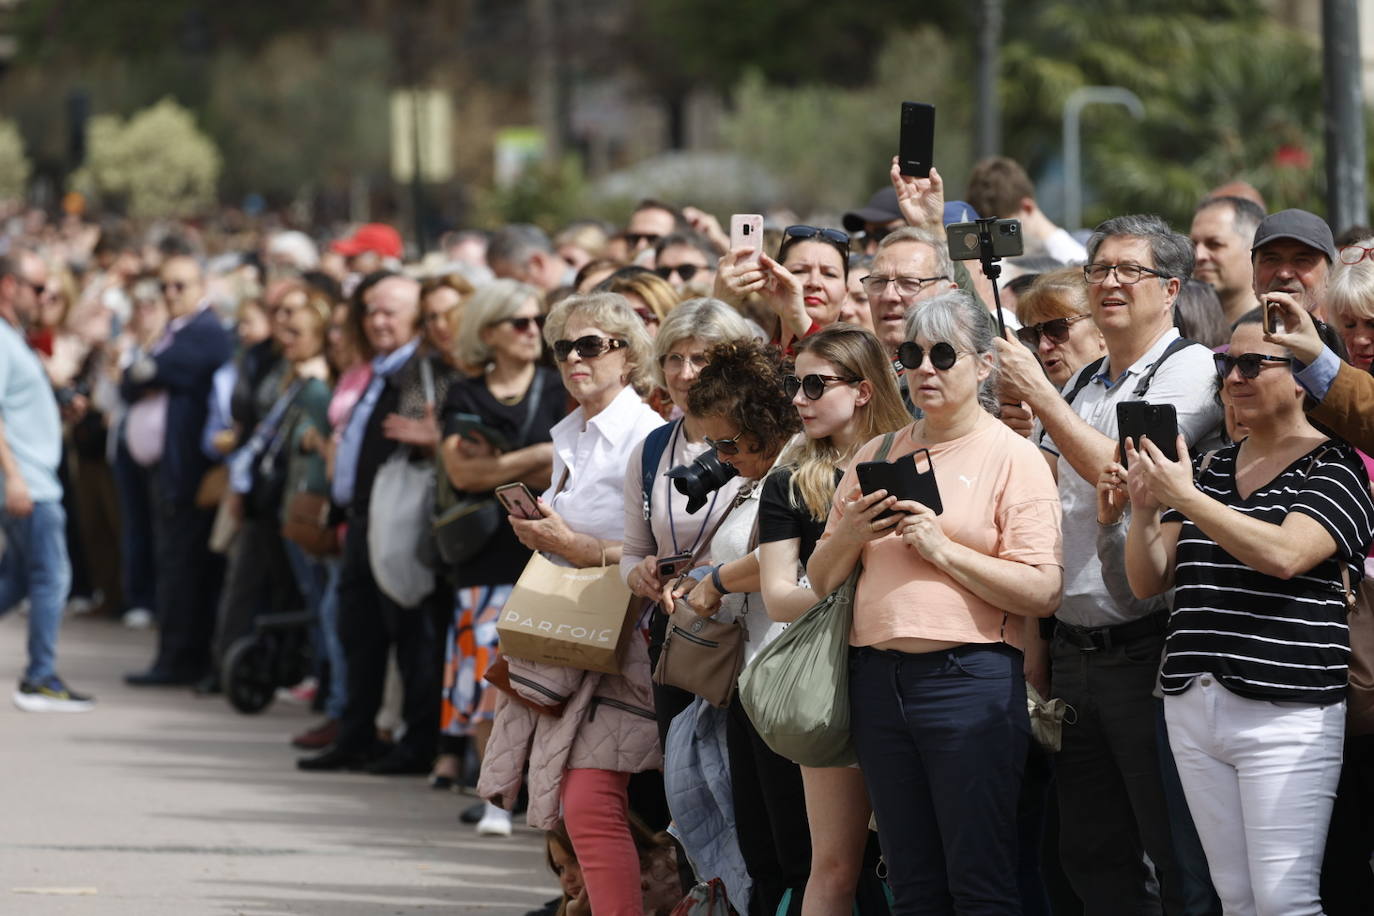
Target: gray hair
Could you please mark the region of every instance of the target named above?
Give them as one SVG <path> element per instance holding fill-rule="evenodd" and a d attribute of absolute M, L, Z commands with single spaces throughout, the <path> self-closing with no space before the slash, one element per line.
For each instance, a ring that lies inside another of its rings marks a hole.
<path fill-rule="evenodd" d="M 997 386 L 999 373 L 994 341 L 997 336 L 997 328 L 993 316 L 966 291 L 960 289 L 947 292 L 916 303 L 906 315 L 906 340 L 912 340 L 921 337 L 933 342 L 943 341 L 972 350 L 977 356 L 992 353 L 991 372 L 979 386 L 977 396 L 982 407 L 995 416 L 998 412 Z"/>
<path fill-rule="evenodd" d="M 727 341 L 752 339 L 754 335 L 749 323 L 732 307 L 717 299 L 702 297 L 686 300 L 671 311 L 663 321 L 654 339 L 654 360 L 653 371 L 656 384 L 666 386 L 661 363 L 671 350 L 684 340 L 695 339 L 709 347 Z"/>
<path fill-rule="evenodd" d="M 508 279 L 498 279 L 481 286 L 463 305 L 463 315 L 457 339 L 454 346 L 456 356 L 460 364 L 477 368 L 483 367 L 491 360 L 491 349 L 481 336 L 484 330 L 510 317 L 532 299 L 538 305 L 541 301 L 540 291 L 531 285 Z"/>
<path fill-rule="evenodd" d="M 1233 216 L 1233 231 L 1244 240 L 1247 247 L 1252 244 L 1256 230 L 1266 216 L 1266 212 L 1260 205 L 1249 199 L 1235 196 L 1218 196 L 1204 199 L 1194 211 L 1195 215 L 1207 209 L 1219 206 L 1226 206 L 1230 208 Z"/>
<path fill-rule="evenodd" d="M 1365 319 L 1374 318 L 1374 263 L 1367 256 L 1354 264 L 1347 264 L 1338 259 L 1331 267 L 1325 302 L 1326 309 L 1333 321 L 1346 317 L 1352 317 Z M 1354 245 L 1365 248 L 1374 248 L 1374 237 L 1357 240 Z"/>
<path fill-rule="evenodd" d="M 487 259 L 489 263 L 501 261 L 516 265 L 525 265 L 534 253 L 539 252 L 550 254 L 554 253 L 554 247 L 547 234 L 536 225 L 525 223 L 516 223 L 504 227 L 493 234 L 488 242 Z"/>
<path fill-rule="evenodd" d="M 1154 268 L 1181 281 L 1192 276 L 1195 259 L 1194 248 L 1189 238 L 1174 231 L 1161 217 L 1151 214 L 1136 214 L 1111 218 L 1098 225 L 1089 240 L 1087 248 L 1090 263 L 1095 261 L 1098 249 L 1108 238 L 1125 237 L 1140 239 L 1148 243 Z M 1167 278 L 1161 278 L 1161 282 L 1167 283 Z"/>
<path fill-rule="evenodd" d="M 930 230 L 909 226 L 904 226 L 887 234 L 879 244 L 878 251 L 880 252 L 896 244 L 913 242 L 926 245 L 933 250 L 935 258 L 935 267 L 939 274 L 953 281 L 955 276 L 954 262 L 949 253 L 947 239 Z"/>
<path fill-rule="evenodd" d="M 628 382 L 637 390 L 647 394 L 647 384 L 653 361 L 653 343 L 640 316 L 634 311 L 625 297 L 616 293 L 573 294 L 559 302 L 548 315 L 544 330 L 545 341 L 551 349 L 556 341 L 563 338 L 568 324 L 574 315 L 581 315 L 611 337 L 627 341 Z"/>

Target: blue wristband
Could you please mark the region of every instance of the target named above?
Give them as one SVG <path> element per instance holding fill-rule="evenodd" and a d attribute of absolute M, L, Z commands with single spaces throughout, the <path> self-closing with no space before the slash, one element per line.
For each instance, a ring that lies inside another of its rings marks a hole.
<path fill-rule="evenodd" d="M 721 565 L 717 565 L 712 567 L 710 575 L 711 582 L 713 586 L 721 596 L 732 594 L 723 584 L 720 577 L 720 573 Z"/>

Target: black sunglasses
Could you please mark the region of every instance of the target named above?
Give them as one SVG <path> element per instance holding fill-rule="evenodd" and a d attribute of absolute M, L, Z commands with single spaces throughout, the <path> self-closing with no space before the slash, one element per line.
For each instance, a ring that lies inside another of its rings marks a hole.
<path fill-rule="evenodd" d="M 795 375 L 786 375 L 783 380 L 783 388 L 786 395 L 789 399 L 795 398 L 798 391 L 802 391 L 808 399 L 815 401 L 820 399 L 824 395 L 829 383 L 833 382 L 845 384 L 857 384 L 861 379 L 818 374 L 809 374 L 800 378 Z"/>
<path fill-rule="evenodd" d="M 737 441 L 740 436 L 737 435 L 733 437 L 719 440 L 712 439 L 709 437 L 703 437 L 710 448 L 723 455 L 732 456 L 740 454 L 741 448 Z"/>
<path fill-rule="evenodd" d="M 165 296 L 169 291 L 173 290 L 179 293 L 184 291 L 187 287 L 186 283 L 181 281 L 160 282 L 160 289 Z"/>
<path fill-rule="evenodd" d="M 541 315 L 531 317 L 527 316 L 506 318 L 496 323 L 505 323 L 510 324 L 513 329 L 518 332 L 527 332 L 532 324 L 541 330 L 545 323 L 546 317 Z"/>
<path fill-rule="evenodd" d="M 573 341 L 564 339 L 556 341 L 553 345 L 554 354 L 557 361 L 562 362 L 567 360 L 572 352 L 576 352 L 579 357 L 585 360 L 596 358 L 607 352 L 626 347 L 628 343 L 624 340 L 600 337 L 596 335 L 588 335 Z"/>
<path fill-rule="evenodd" d="M 805 241 L 822 241 L 837 249 L 845 261 L 846 271 L 848 266 L 847 262 L 850 251 L 850 236 L 843 231 L 798 224 L 786 227 L 783 231 L 783 238 L 779 247 L 778 260 L 782 260 L 792 245 Z"/>
<path fill-rule="evenodd" d="M 1042 337 L 1047 337 L 1053 344 L 1063 344 L 1069 339 L 1070 327 L 1073 323 L 1092 316 L 1084 314 L 1067 318 L 1060 318 L 1025 326 L 1017 330 L 1017 337 L 1024 345 L 1033 350 L 1038 348 Z"/>
<path fill-rule="evenodd" d="M 1293 363 L 1293 358 L 1256 353 L 1246 353 L 1234 356 L 1230 354 L 1222 354 L 1218 353 L 1213 356 L 1214 361 L 1219 378 L 1224 381 L 1234 368 L 1238 368 L 1243 379 L 1256 379 L 1263 368 L 1274 368 L 1263 366 L 1264 362 Z"/>
<path fill-rule="evenodd" d="M 699 265 L 691 264 L 683 264 L 672 266 L 659 266 L 654 269 L 654 273 L 665 281 L 669 281 L 675 272 L 683 282 L 690 282 L 698 271 L 702 269 Z"/>
<path fill-rule="evenodd" d="M 649 233 L 624 233 L 624 237 L 631 248 L 635 248 L 642 242 L 648 246 L 655 245 L 663 236 L 659 234 Z"/>
<path fill-rule="evenodd" d="M 936 370 L 944 371 L 950 369 L 960 357 L 954 346 L 946 342 L 939 342 L 932 345 L 929 350 L 930 362 Z M 911 370 L 918 369 L 925 361 L 926 351 L 922 346 L 911 340 L 900 344 L 897 352 L 898 359 L 902 366 Z"/>

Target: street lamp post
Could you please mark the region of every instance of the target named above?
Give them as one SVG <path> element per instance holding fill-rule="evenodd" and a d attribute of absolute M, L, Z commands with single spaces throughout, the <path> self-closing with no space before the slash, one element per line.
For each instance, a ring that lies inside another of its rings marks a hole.
<path fill-rule="evenodd" d="M 1080 124 L 1082 109 L 1091 104 L 1116 104 L 1124 106 L 1138 120 L 1145 116 L 1144 106 L 1140 98 L 1128 89 L 1112 86 L 1089 86 L 1079 88 L 1071 92 L 1064 104 L 1062 117 L 1064 168 L 1064 193 L 1065 211 L 1063 217 L 1063 225 L 1070 230 L 1081 228 L 1082 192 Z"/>

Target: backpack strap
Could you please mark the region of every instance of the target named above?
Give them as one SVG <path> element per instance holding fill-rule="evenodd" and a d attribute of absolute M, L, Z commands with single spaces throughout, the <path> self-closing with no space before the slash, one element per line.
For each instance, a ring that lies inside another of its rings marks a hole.
<path fill-rule="evenodd" d="M 674 431 L 683 421 L 679 420 L 667 423 L 651 431 L 646 437 L 643 443 L 641 457 L 642 500 L 643 516 L 645 521 L 650 521 L 654 485 L 658 466 Z"/>
<path fill-rule="evenodd" d="M 895 438 L 896 431 L 885 434 L 878 450 L 873 460 L 878 461 L 885 461 L 890 451 Z"/>
<path fill-rule="evenodd" d="M 1092 379 L 1101 369 L 1105 365 L 1107 357 L 1103 356 L 1081 369 L 1075 378 L 1072 386 L 1064 395 L 1064 400 L 1071 405 L 1079 393 L 1089 384 Z"/>
<path fill-rule="evenodd" d="M 1135 398 L 1140 399 L 1144 397 L 1154 376 L 1166 361 L 1174 354 L 1190 346 L 1204 346 L 1198 342 L 1181 337 L 1171 342 L 1166 349 L 1141 377 L 1133 392 Z"/>

